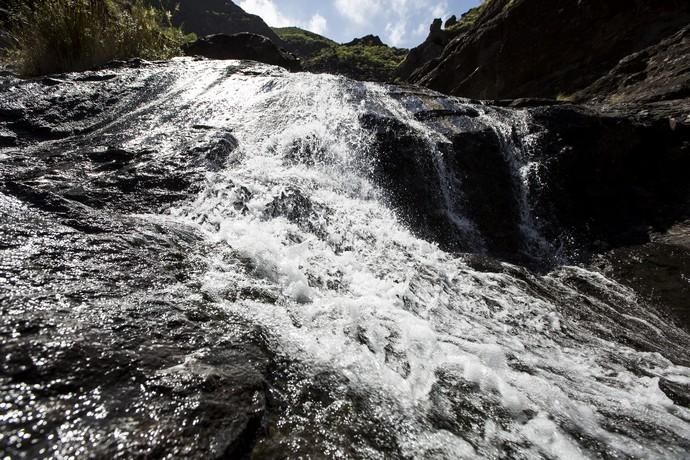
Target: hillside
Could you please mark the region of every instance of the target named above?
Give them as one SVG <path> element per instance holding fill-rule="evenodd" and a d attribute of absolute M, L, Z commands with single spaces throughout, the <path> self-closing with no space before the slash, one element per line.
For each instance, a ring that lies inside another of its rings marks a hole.
<path fill-rule="evenodd" d="M 593 98 L 616 100 L 620 92 L 628 94 L 626 86 L 634 84 L 640 88 L 636 97 L 625 96 L 627 100 L 661 100 L 687 93 L 690 86 L 686 62 L 689 47 L 688 40 L 679 36 L 672 46 L 660 45 L 690 23 L 690 3 L 680 0 L 653 2 L 638 0 L 614 0 L 603 2 L 572 0 L 487 0 L 482 6 L 473 10 L 456 23 L 442 28 L 440 19 L 435 22 L 426 41 L 412 51 L 395 73 L 401 80 L 421 85 L 453 95 L 487 99 L 505 99 L 527 97 L 560 98 L 586 100 Z M 640 83 L 653 78 L 654 95 L 643 94 L 647 85 Z M 599 81 L 613 71 L 607 81 Z M 666 80 L 676 78 L 672 85 Z M 644 51 L 643 56 L 631 57 Z M 659 86 L 666 88 L 659 94 Z M 662 61 L 664 69 L 658 69 Z"/>
<path fill-rule="evenodd" d="M 284 43 L 284 48 L 293 53 L 301 57 L 313 56 L 320 51 L 326 48 L 338 46 L 336 42 L 320 35 L 297 27 L 284 27 L 282 28 L 274 28 L 272 29 L 276 34 Z"/>
<path fill-rule="evenodd" d="M 283 42 L 284 47 L 301 58 L 305 70 L 318 73 L 330 73 L 341 74 L 358 80 L 379 81 L 387 82 L 393 79 L 395 70 L 407 54 L 407 50 L 391 47 L 383 43 L 380 38 L 372 35 L 360 38 L 344 44 L 339 44 L 323 36 L 295 27 L 273 29 Z"/>
<path fill-rule="evenodd" d="M 220 33 L 231 34 L 246 32 L 262 35 L 279 44 L 281 40 L 264 21 L 261 17 L 246 12 L 230 0 L 161 0 L 161 4 L 173 12 L 172 20 L 175 25 L 180 26 L 187 32 L 192 32 L 200 36 Z"/>

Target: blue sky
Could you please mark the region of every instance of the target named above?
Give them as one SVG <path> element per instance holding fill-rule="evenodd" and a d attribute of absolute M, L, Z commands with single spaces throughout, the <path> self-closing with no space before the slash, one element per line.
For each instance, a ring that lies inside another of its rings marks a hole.
<path fill-rule="evenodd" d="M 259 15 L 271 26 L 298 26 L 326 36 L 339 42 L 345 42 L 367 34 L 379 35 L 383 41 L 391 45 L 410 48 L 420 44 L 427 36 L 430 24 L 435 17 L 448 17 L 453 14 L 459 16 L 470 8 L 478 5 L 482 0 L 234 0 L 246 11 Z"/>

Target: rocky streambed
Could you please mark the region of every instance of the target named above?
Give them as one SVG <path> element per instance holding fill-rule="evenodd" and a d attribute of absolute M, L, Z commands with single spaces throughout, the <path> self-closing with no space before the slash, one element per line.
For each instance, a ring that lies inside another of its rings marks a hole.
<path fill-rule="evenodd" d="M 26 81 L 2 76 L 0 88 L 0 451 L 12 458 L 324 458 L 684 458 L 690 448 L 690 335 L 687 328 L 688 252 L 683 222 L 688 216 L 688 123 L 668 106 L 582 107 L 523 101 L 507 106 L 448 97 L 420 88 L 378 85 L 325 75 L 291 74 L 278 68 L 246 62 L 179 59 L 166 63 L 126 62 L 96 71 Z"/>

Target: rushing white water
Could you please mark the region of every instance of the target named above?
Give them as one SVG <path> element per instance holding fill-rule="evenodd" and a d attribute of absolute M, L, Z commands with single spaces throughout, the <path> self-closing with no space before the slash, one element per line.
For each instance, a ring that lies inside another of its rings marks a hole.
<path fill-rule="evenodd" d="M 387 204 L 385 193 L 371 178 L 376 159 L 370 132 L 361 127 L 360 116 L 371 111 L 400 120 L 430 143 L 428 155 L 439 155 L 432 146 L 446 141 L 443 132 L 415 119 L 409 106 L 390 94 L 390 88 L 324 75 L 290 74 L 262 65 L 234 72 L 239 64 L 185 60 L 171 76 L 170 90 L 130 115 L 139 128 L 127 145 L 158 148 L 161 158 L 174 149 L 192 149 L 231 133 L 240 143 L 221 170 L 207 173 L 205 184 L 195 200 L 170 211 L 170 219 L 200 228 L 214 248 L 202 289 L 232 313 L 268 332 L 272 352 L 299 362 L 315 374 L 325 369 L 343 376 L 349 384 L 365 394 L 378 418 L 387 420 L 403 453 L 413 458 L 482 458 L 508 456 L 519 458 L 687 458 L 690 441 L 690 409 L 675 405 L 659 388 L 660 379 L 690 383 L 690 369 L 673 364 L 658 353 L 640 352 L 611 338 L 642 333 L 645 339 L 668 343 L 687 336 L 637 303 L 633 292 L 591 271 L 567 266 L 541 277 L 505 264 L 496 272 L 474 270 L 464 256 L 447 253 L 413 234 Z M 526 111 L 509 114 L 478 105 L 480 120 L 502 134 L 504 148 L 521 186 L 521 225 L 535 246 L 544 246 L 530 216 L 525 176 L 533 169 L 529 159 L 530 138 L 515 146 L 508 133 L 525 125 Z M 454 209 L 454 222 L 482 248 L 482 236 L 468 217 Z M 388 453 L 354 447 L 359 456 L 385 458 Z M 284 199 L 292 211 L 271 213 Z M 583 294 L 571 280 L 593 287 Z M 444 161 L 437 158 L 438 174 L 444 178 Z M 463 105 L 462 101 L 446 100 L 446 104 Z M 450 184 L 443 193 L 455 193 Z"/>

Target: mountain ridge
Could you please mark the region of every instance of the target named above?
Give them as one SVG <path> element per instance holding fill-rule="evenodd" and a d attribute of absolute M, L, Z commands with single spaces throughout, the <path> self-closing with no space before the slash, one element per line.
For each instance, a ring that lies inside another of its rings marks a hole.
<path fill-rule="evenodd" d="M 349 42 L 340 44 L 321 35 L 297 27 L 273 28 L 282 40 L 282 46 L 302 59 L 303 68 L 308 71 L 316 73 L 332 73 L 344 75 L 353 79 L 389 82 L 394 78 L 394 73 L 397 67 L 407 54 L 407 50 L 388 46 L 378 36 L 370 35 L 354 39 Z"/>

